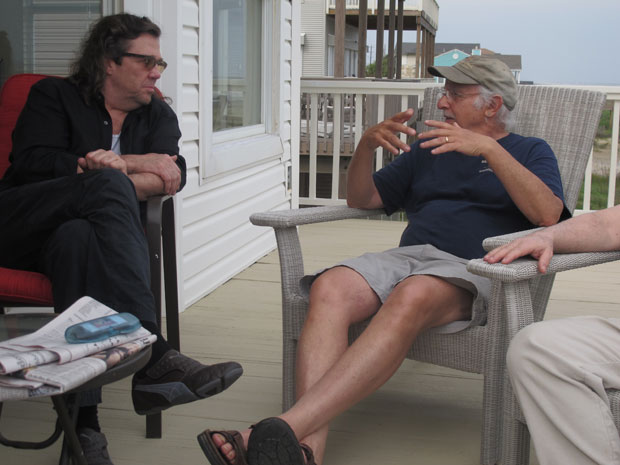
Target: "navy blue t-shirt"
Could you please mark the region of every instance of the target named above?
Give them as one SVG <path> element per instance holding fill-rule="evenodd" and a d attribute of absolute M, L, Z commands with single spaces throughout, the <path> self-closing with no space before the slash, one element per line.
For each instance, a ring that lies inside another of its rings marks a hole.
<path fill-rule="evenodd" d="M 482 156 L 476 157 L 454 152 L 433 156 L 428 149 L 420 149 L 419 141 L 412 145 L 411 151 L 400 154 L 393 162 L 374 174 L 374 181 L 388 215 L 399 209 L 405 209 L 408 219 L 408 225 L 402 235 L 400 246 L 430 244 L 441 250 L 466 259 L 482 257 L 485 253 L 481 243 L 485 238 L 531 228 L 535 226 L 521 213 Z M 557 161 L 549 145 L 541 139 L 524 137 L 511 133 L 498 141 L 513 157 L 537 176 L 563 201 L 563 193 Z M 571 216 L 565 206 L 562 219 Z"/>

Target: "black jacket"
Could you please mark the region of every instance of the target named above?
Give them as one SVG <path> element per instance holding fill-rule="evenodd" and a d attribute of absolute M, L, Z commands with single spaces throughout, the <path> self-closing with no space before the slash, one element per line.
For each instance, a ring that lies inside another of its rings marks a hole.
<path fill-rule="evenodd" d="M 110 149 L 112 140 L 112 121 L 104 105 L 103 96 L 91 105 L 86 104 L 75 85 L 66 79 L 50 77 L 42 80 L 33 85 L 13 133 L 13 147 L 10 157 L 11 164 L 0 183 L 0 188 L 19 185 L 77 174 L 77 159 L 96 149 Z M 175 113 L 166 102 L 154 97 L 150 104 L 130 112 L 124 121 L 121 133 L 121 154 L 165 153 L 178 156 L 177 163 L 181 171 L 181 189 L 186 183 L 186 162 L 179 152 L 178 142 L 181 135 Z"/>

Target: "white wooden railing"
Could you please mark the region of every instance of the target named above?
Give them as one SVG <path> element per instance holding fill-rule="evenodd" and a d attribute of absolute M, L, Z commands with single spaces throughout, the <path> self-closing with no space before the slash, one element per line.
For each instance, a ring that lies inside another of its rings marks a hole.
<path fill-rule="evenodd" d="M 412 100 L 417 98 L 417 107 L 421 108 L 424 91 L 427 87 L 440 85 L 431 80 L 419 82 L 345 78 L 301 79 L 302 103 L 300 145 L 300 178 L 299 205 L 341 205 L 346 203 L 341 187 L 341 176 L 348 161 L 364 130 L 369 126 L 411 106 Z M 609 167 L 618 167 L 618 142 L 620 135 L 620 86 L 567 86 L 599 91 L 606 94 L 608 105 L 612 110 L 612 129 Z M 583 211 L 591 211 L 592 154 L 585 175 Z M 617 169 L 610 169 L 607 207 L 614 206 Z M 388 99 L 395 100 L 390 114 L 385 114 L 385 104 Z M 376 170 L 384 165 L 384 157 L 376 156 Z M 321 168 L 330 175 L 319 181 Z M 324 187 L 321 195 L 317 195 L 319 184 Z M 328 189 L 324 186 L 326 182 L 330 183 Z"/>
<path fill-rule="evenodd" d="M 425 88 L 431 85 L 438 85 L 431 82 L 417 83 L 398 81 L 347 78 L 341 79 L 327 78 L 323 79 L 302 79 L 301 90 L 302 94 L 301 135 L 300 157 L 302 161 L 302 178 L 299 205 L 335 205 L 345 203 L 340 193 L 341 160 L 350 157 L 364 130 L 369 126 L 390 116 L 385 114 L 385 104 L 387 96 L 396 96 L 398 108 L 406 109 L 411 106 L 409 97 L 416 97 L 421 103 Z M 319 172 L 319 158 L 331 157 L 331 195 L 327 198 L 323 196 L 317 196 L 317 180 Z M 377 116 L 369 120 L 363 116 L 369 112 L 369 96 L 376 96 L 376 102 L 373 106 Z M 376 169 L 383 167 L 383 157 L 376 156 Z M 304 156 L 309 160 L 305 164 Z M 305 172 L 308 177 L 305 183 Z"/>

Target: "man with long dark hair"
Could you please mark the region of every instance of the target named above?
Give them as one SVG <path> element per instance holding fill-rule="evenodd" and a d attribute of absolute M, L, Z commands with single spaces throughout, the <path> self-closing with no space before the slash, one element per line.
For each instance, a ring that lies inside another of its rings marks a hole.
<path fill-rule="evenodd" d="M 46 78 L 34 85 L 14 130 L 11 164 L 0 184 L 0 266 L 43 272 L 52 282 L 55 311 L 61 312 L 82 296 L 88 295 L 116 310 L 135 314 L 146 329 L 157 335 L 150 362 L 135 375 L 132 384 L 132 397 L 135 410 L 141 414 L 154 413 L 176 405 L 211 396 L 227 388 L 242 374 L 242 367 L 236 362 L 204 365 L 173 350 L 161 335 L 156 323 L 155 302 L 150 287 L 148 248 L 141 223 L 139 202 L 157 194 L 174 194 L 185 185 L 186 164 L 178 148 L 180 132 L 176 116 L 168 104 L 155 96 L 155 84 L 167 65 L 161 56 L 159 44 L 160 28 L 147 18 L 126 14 L 103 17 L 92 26 L 69 78 Z M 79 437 L 89 464 L 110 464 L 105 438 L 100 431 L 96 407 L 101 393 L 96 393 L 80 409 L 77 428 Z"/>

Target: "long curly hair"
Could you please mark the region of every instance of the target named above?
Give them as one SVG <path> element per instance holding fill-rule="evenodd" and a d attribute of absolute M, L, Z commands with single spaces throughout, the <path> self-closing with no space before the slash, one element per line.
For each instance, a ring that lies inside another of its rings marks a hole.
<path fill-rule="evenodd" d="M 102 88 L 106 74 L 105 69 L 105 59 L 111 59 L 120 64 L 122 56 L 128 49 L 129 41 L 133 40 L 146 33 L 158 38 L 161 34 L 161 29 L 147 17 L 141 17 L 126 13 L 122 13 L 104 17 L 92 24 L 87 35 L 82 42 L 79 56 L 72 64 L 69 79 L 77 85 L 83 97 L 87 103 L 91 103 L 98 95 Z"/>

